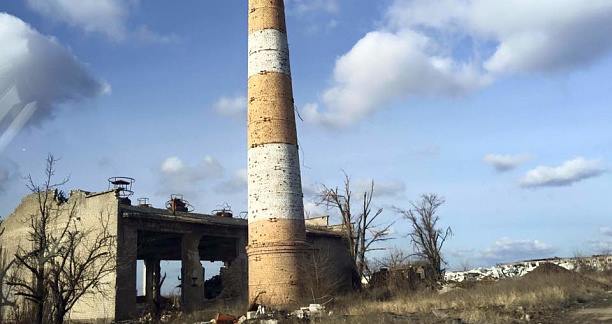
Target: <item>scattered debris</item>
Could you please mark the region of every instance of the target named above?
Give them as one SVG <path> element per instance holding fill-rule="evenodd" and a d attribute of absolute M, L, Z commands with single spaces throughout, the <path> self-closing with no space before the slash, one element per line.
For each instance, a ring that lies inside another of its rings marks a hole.
<path fill-rule="evenodd" d="M 262 324 L 275 324 L 288 319 L 296 319 L 304 321 L 333 315 L 333 312 L 327 313 L 325 311 L 325 306 L 320 304 L 310 304 L 308 307 L 299 307 L 301 308 L 289 313 L 284 311 L 271 310 L 262 305 L 257 305 L 255 308 L 252 304 L 250 309 L 257 309 L 248 311 L 246 314 L 237 319 L 234 318 L 234 322 L 239 324 L 247 322 L 250 323 L 250 322 Z"/>
<path fill-rule="evenodd" d="M 612 268 L 612 256 L 595 255 L 590 257 L 568 258 L 554 258 L 538 260 L 531 260 L 505 264 L 501 264 L 487 268 L 479 268 L 466 271 L 452 272 L 445 273 L 445 281 L 450 282 L 476 281 L 489 280 L 497 280 L 501 279 L 521 277 L 534 270 L 542 265 L 551 264 L 567 270 L 575 270 L 587 267 L 600 271 Z"/>
<path fill-rule="evenodd" d="M 302 307 L 298 310 L 295 311 L 291 313 L 291 315 L 296 317 L 299 319 L 306 319 L 317 318 L 321 317 L 325 315 L 324 310 L 325 310 L 324 306 L 323 306 L 319 304 L 311 304 L 307 307 Z"/>

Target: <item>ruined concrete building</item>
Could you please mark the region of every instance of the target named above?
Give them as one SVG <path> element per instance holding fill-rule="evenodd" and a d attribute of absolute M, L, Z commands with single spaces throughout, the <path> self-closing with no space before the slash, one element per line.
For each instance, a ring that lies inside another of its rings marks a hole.
<path fill-rule="evenodd" d="M 287 35 L 283 0 L 248 0 L 248 221 L 231 217 L 226 213 L 211 215 L 190 213 L 190 206 L 179 196 L 172 196 L 165 209 L 152 208 L 148 201 L 141 201 L 134 207 L 128 199 L 132 179 L 112 178 L 113 189 L 105 192 L 93 193 L 78 190 L 72 192 L 68 201 L 53 202 L 76 208 L 75 226 L 95 233 L 99 224 L 99 215 L 107 215 L 112 233 L 118 238 L 115 250 L 117 269 L 113 275 L 106 278 L 108 287 L 105 295 L 86 295 L 71 312 L 70 319 L 130 319 L 137 315 L 136 260 L 145 260 L 146 300 L 149 304 L 159 298 L 159 288 L 155 284 L 160 277 L 160 260 L 181 260 L 181 307 L 188 312 L 202 308 L 207 296 L 201 261 L 222 261 L 225 265 L 221 280 L 223 285 L 222 295 L 243 303 L 257 301 L 268 306 L 285 307 L 302 301 L 307 291 L 310 302 L 319 291 L 323 294 L 350 288 L 353 266 L 342 233 L 327 227 L 327 219 L 317 219 L 311 228 L 305 222 Z M 2 239 L 9 256 L 14 254 L 17 247 L 27 245 L 27 218 L 36 213 L 35 197 L 30 194 L 5 221 L 6 232 Z"/>
<path fill-rule="evenodd" d="M 291 76 L 283 0 L 249 0 L 248 32 L 248 193 L 249 242 L 247 250 L 249 261 L 249 298 L 267 305 L 282 307 L 298 303 L 305 295 L 304 283 L 306 274 L 301 267 L 308 254 L 309 248 L 306 238 L 304 212 Z"/>
<path fill-rule="evenodd" d="M 104 294 L 88 294 L 81 299 L 69 315 L 72 320 L 90 320 L 95 319 L 118 320 L 132 319 L 139 315 L 138 311 L 151 303 L 159 292 L 153 290 L 155 279 L 160 277 L 160 261 L 181 261 L 182 267 L 180 276 L 181 308 L 187 311 L 202 309 L 207 303 L 204 277 L 205 271 L 201 261 L 222 261 L 225 266 L 220 275 L 223 287 L 219 296 L 225 302 L 247 303 L 247 239 L 248 225 L 247 220 L 230 217 L 227 211 L 210 215 L 187 212 L 183 202 L 170 200 L 166 209 L 153 208 L 150 204 L 132 205 L 121 193 L 120 188 L 107 191 L 95 193 L 78 190 L 72 191 L 67 201 L 52 201 L 67 213 L 61 216 L 56 222 L 65 222 L 71 209 L 75 208 L 73 220 L 78 227 L 94 236 L 100 225 L 100 215 L 108 219 L 110 229 L 117 238 L 117 243 L 113 254 L 116 259 L 117 267 L 115 272 L 105 278 L 106 284 Z M 327 230 L 318 221 L 317 226 L 307 226 L 302 240 L 312 248 L 309 255 L 298 266 L 307 271 L 315 265 L 318 271 L 317 277 L 310 276 L 303 279 L 302 286 L 310 290 L 319 288 L 323 284 L 325 289 L 336 291 L 350 289 L 352 264 L 343 237 L 337 231 Z M 18 246 L 28 247 L 29 216 L 37 214 L 38 203 L 36 195 L 32 194 L 25 197 L 12 214 L 6 217 L 3 225 L 6 229 L 1 242 L 8 256 L 14 255 Z M 146 272 L 145 278 L 146 282 L 145 296 L 137 299 L 137 260 L 144 260 Z M 284 264 L 281 259 L 278 264 L 269 263 L 260 268 L 276 274 L 276 268 Z"/>

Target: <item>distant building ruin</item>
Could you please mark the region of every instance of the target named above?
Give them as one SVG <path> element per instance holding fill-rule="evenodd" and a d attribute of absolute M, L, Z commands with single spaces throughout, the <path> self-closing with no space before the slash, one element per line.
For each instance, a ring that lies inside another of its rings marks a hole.
<path fill-rule="evenodd" d="M 248 268 L 246 251 L 248 226 L 247 220 L 232 217 L 226 212 L 213 215 L 191 213 L 186 211 L 179 200 L 165 209 L 153 208 L 148 202 L 142 201 L 137 205 L 132 205 L 127 197 L 123 197 L 120 189 L 112 189 L 108 191 L 95 193 L 79 190 L 72 191 L 66 201 L 56 201 L 52 203 L 75 207 L 76 225 L 85 230 L 96 230 L 99 226 L 99 215 L 108 215 L 110 228 L 117 237 L 116 254 L 117 269 L 115 273 L 106 277 L 107 287 L 104 295 L 88 294 L 81 299 L 68 316 L 73 320 L 91 320 L 95 319 L 118 320 L 132 319 L 138 316 L 137 291 L 137 260 L 144 260 L 146 272 L 145 302 L 150 303 L 153 299 L 154 278 L 160 276 L 160 261 L 165 260 L 181 261 L 181 308 L 187 311 L 203 309 L 206 299 L 206 294 L 202 261 L 222 261 L 225 266 L 221 274 L 222 288 L 220 295 L 224 300 L 245 304 L 247 300 L 247 278 Z M 314 258 L 325 255 L 325 267 L 320 268 L 322 278 L 333 279 L 333 291 L 350 290 L 352 264 L 342 235 L 336 231 L 326 230 L 324 225 L 306 228 L 305 241 L 312 247 L 310 257 Z M 35 195 L 27 195 L 12 214 L 5 218 L 3 225 L 6 230 L 1 239 L 8 256 L 13 256 L 18 246 L 27 246 L 28 217 L 35 214 L 38 205 Z M 306 258 L 298 265 L 306 272 L 311 268 L 310 259 Z M 313 278 L 304 278 L 304 288 L 313 283 Z M 268 271 L 274 272 L 275 264 L 267 264 Z"/>

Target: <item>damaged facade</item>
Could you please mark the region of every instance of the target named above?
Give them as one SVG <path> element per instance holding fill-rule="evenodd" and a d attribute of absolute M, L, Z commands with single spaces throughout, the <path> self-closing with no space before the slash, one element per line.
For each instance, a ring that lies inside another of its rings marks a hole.
<path fill-rule="evenodd" d="M 227 212 L 214 215 L 199 214 L 169 209 L 154 208 L 147 204 L 133 206 L 115 190 L 97 193 L 75 190 L 63 204 L 75 208 L 74 221 L 81 229 L 95 231 L 100 225 L 100 215 L 107 216 L 109 227 L 117 239 L 114 256 L 117 267 L 115 272 L 105 277 L 106 284 L 104 294 L 86 294 L 69 313 L 71 320 L 89 320 L 96 319 L 119 320 L 132 319 L 140 315 L 137 311 L 159 299 L 159 288 L 155 284 L 162 275 L 160 271 L 160 261 L 180 261 L 182 266 L 181 273 L 181 308 L 186 311 L 201 310 L 208 300 L 206 296 L 220 298 L 240 304 L 247 304 L 248 278 L 247 250 L 248 220 L 230 217 Z M 331 281 L 326 288 L 336 291 L 350 289 L 352 264 L 342 234 L 317 226 L 307 227 L 305 239 L 311 248 L 300 266 L 307 274 L 314 265 L 320 273 L 319 278 L 304 278 L 303 287 L 320 285 L 326 281 Z M 13 213 L 6 218 L 3 224 L 5 232 L 2 238 L 2 245 L 9 256 L 14 254 L 19 246 L 27 246 L 28 218 L 35 214 L 38 203 L 34 194 L 25 197 Z M 213 288 L 219 291 L 206 292 L 202 261 L 219 261 L 224 263 L 224 268 L 217 279 L 222 286 Z M 145 298 L 137 298 L 137 260 L 143 260 L 145 265 Z M 321 267 L 317 262 L 308 262 L 324 257 L 325 266 Z M 271 263 L 270 268 L 277 267 Z"/>

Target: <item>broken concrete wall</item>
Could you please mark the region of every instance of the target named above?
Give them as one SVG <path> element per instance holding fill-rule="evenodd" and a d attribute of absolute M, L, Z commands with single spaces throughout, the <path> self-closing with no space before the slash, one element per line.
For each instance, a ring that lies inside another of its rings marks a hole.
<path fill-rule="evenodd" d="M 66 202 L 60 203 L 54 200 L 49 203 L 61 210 L 52 226 L 59 230 L 68 221 L 72 209 L 74 208 L 73 222 L 77 228 L 89 233 L 85 240 L 95 237 L 101 227 L 101 219 L 107 220 L 112 235 L 116 235 L 117 227 L 117 212 L 118 201 L 114 192 L 107 192 L 102 194 L 90 196 L 84 191 L 73 191 Z M 34 193 L 25 197 L 15 211 L 6 218 L 3 224 L 5 232 L 2 238 L 2 245 L 6 250 L 7 255 L 14 256 L 20 246 L 27 251 L 31 249 L 31 244 L 29 240 L 30 222 L 31 215 L 40 215 L 38 208 L 38 198 Z M 104 278 L 104 294 L 87 294 L 80 299 L 71 311 L 70 316 L 73 320 L 83 319 L 106 318 L 113 318 L 115 310 L 115 275 L 110 275 Z M 27 272 L 22 273 L 27 276 Z"/>
<path fill-rule="evenodd" d="M 222 268 L 220 274 L 223 287 L 223 290 L 220 296 L 225 300 L 233 300 L 239 303 L 242 302 L 246 302 L 248 286 L 248 282 L 247 278 L 248 268 L 247 261 L 245 256 L 240 256 L 230 263 L 228 267 Z"/>
<path fill-rule="evenodd" d="M 331 296 L 336 296 L 352 289 L 352 277 L 355 270 L 345 239 L 340 236 L 318 233 L 308 233 L 307 238 L 312 247 L 309 257 L 305 265 L 307 266 L 308 280 L 305 285 L 310 298 L 320 299 L 315 302 L 326 302 L 325 298 Z"/>
<path fill-rule="evenodd" d="M 76 213 L 81 227 L 84 231 L 93 231 L 88 235 L 91 239 L 95 238 L 101 228 L 101 221 L 108 222 L 108 228 L 111 235 L 117 237 L 118 229 L 118 208 L 119 202 L 115 192 L 108 192 L 92 195 L 87 195 L 80 191 L 77 196 L 76 194 L 71 195 L 71 199 L 77 203 L 77 209 Z M 116 276 L 114 273 L 108 275 L 104 278 L 103 293 L 94 292 L 85 295 L 79 300 L 70 313 L 71 320 L 102 319 L 111 319 L 115 317 Z M 115 247 L 115 256 L 116 254 L 116 245 Z"/>
<path fill-rule="evenodd" d="M 306 226 L 318 227 L 322 227 L 327 229 L 329 226 L 329 216 L 320 216 L 318 217 L 313 217 L 305 219 Z"/>

